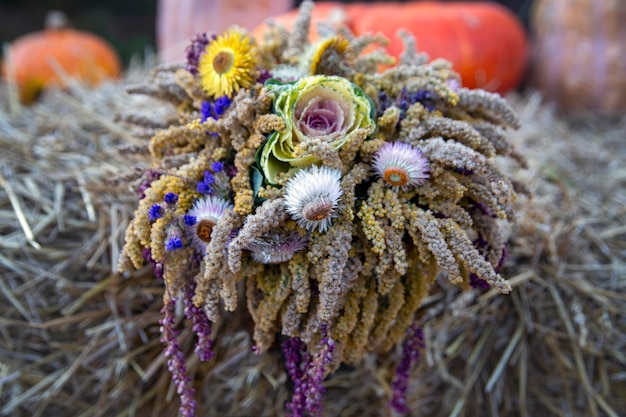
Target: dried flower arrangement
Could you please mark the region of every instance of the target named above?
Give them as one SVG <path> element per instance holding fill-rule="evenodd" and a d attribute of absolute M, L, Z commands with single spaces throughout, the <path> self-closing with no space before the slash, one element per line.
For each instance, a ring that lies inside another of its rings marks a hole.
<path fill-rule="evenodd" d="M 211 359 L 211 325 L 223 312 L 247 307 L 254 324 L 255 353 L 262 353 L 282 342 L 286 367 L 294 385 L 293 399 L 285 406 L 292 416 L 321 414 L 322 379 L 344 363 L 356 363 L 367 353 L 384 352 L 402 342 L 405 355 L 398 367 L 391 406 L 398 411 L 406 411 L 404 399 L 409 369 L 423 345 L 418 308 L 439 274 L 464 287 L 490 286 L 505 294 L 511 285 L 497 273 L 505 254 L 506 230 L 514 216 L 515 185 L 491 162 L 497 154 L 523 161 L 506 140 L 506 128 L 518 128 L 517 115 L 498 94 L 460 88 L 458 76 L 446 61 L 429 59 L 416 52 L 414 39 L 404 34 L 405 51 L 397 64 L 379 72 L 380 65 L 390 66 L 390 57 L 377 50 L 367 53 L 367 47 L 385 41 L 376 35 L 355 37 L 341 28 L 326 28 L 329 35 L 311 46 L 307 39 L 313 2 L 305 1 L 292 31 L 273 25 L 259 44 L 240 27 L 219 35 L 201 34 L 189 45 L 186 65 L 160 68 L 149 83 L 133 91 L 160 97 L 177 105 L 178 121 L 153 127 L 128 114 L 125 119 L 143 127 L 153 167 L 139 179 L 140 202 L 128 229 L 119 268 L 123 272 L 149 264 L 165 283 L 162 331 L 169 368 L 181 400 L 181 415 L 194 415 L 195 403 L 183 356 L 177 342 L 176 307 L 179 303 L 197 335 L 196 352 L 201 360 Z"/>

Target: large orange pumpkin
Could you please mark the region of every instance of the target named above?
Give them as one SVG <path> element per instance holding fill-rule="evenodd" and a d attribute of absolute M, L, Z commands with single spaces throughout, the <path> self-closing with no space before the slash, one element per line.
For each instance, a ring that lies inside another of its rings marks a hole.
<path fill-rule="evenodd" d="M 63 16 L 52 14 L 48 18 L 47 29 L 25 35 L 12 42 L 7 51 L 7 55 L 2 64 L 2 76 L 15 82 L 19 89 L 21 99 L 27 103 L 32 102 L 42 89 L 55 85 L 64 85 L 63 80 L 60 74 L 64 73 L 89 85 L 95 85 L 107 78 L 117 77 L 121 70 L 121 62 L 115 50 L 105 41 L 94 34 L 63 26 Z"/>
<path fill-rule="evenodd" d="M 388 2 L 360 3 L 346 4 L 342 6 L 348 15 L 347 24 L 357 35 L 368 32 L 384 34 L 391 41 L 387 49 L 390 54 L 397 57 L 402 51 L 402 41 L 397 35 L 398 29 L 404 28 L 415 36 L 419 50 L 428 54 L 431 59 L 443 58 L 451 62 L 462 78 L 463 85 L 470 88 L 479 88 L 502 93 L 512 90 L 518 86 L 524 73 L 528 52 L 528 47 L 525 29 L 514 14 L 502 6 L 488 1 L 471 3 L 423 1 L 402 3 Z M 290 25 L 297 14 L 292 13 L 277 17 L 277 21 Z M 316 8 L 326 8 L 325 2 L 316 2 Z"/>
<path fill-rule="evenodd" d="M 391 40 L 387 49 L 391 55 L 398 56 L 402 51 L 402 43 L 396 34 L 399 28 L 404 28 L 415 36 L 419 50 L 426 53 L 432 58 L 443 58 L 451 62 L 455 70 L 460 74 L 464 86 L 471 88 L 482 88 L 490 91 L 505 92 L 515 88 L 522 79 L 527 57 L 527 42 L 524 28 L 514 15 L 505 8 L 494 3 L 486 2 L 463 3 L 457 2 L 440 3 L 436 2 L 410 2 L 406 3 L 374 3 L 370 5 L 352 6 L 349 10 L 357 34 L 368 32 L 381 32 Z"/>
<path fill-rule="evenodd" d="M 568 111 L 588 110 L 603 113 L 623 113 L 626 109 L 626 0 L 537 0 L 531 19 L 534 37 L 532 68 L 532 84 L 541 90 L 547 99 L 554 102 L 562 109 Z"/>

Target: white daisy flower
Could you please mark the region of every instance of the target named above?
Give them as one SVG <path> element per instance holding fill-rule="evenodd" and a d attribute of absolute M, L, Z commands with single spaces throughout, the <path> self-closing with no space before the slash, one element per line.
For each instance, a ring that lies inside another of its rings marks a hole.
<path fill-rule="evenodd" d="M 332 218 L 336 216 L 339 201 L 343 193 L 340 186 L 341 171 L 325 167 L 310 166 L 312 167 L 298 171 L 294 177 L 286 183 L 284 199 L 287 211 L 298 224 L 309 231 L 318 229 L 323 233 L 331 224 Z"/>

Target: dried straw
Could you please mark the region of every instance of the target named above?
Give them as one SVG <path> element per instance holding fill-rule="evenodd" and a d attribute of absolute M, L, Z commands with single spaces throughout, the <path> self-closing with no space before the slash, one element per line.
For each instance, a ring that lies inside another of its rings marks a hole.
<path fill-rule="evenodd" d="M 146 116 L 161 120 L 171 116 L 168 107 L 145 97 L 127 96 L 123 89 L 144 74 L 131 72 L 123 82 L 88 91 L 77 84 L 64 91 L 51 91 L 36 105 L 26 109 L 11 99 L 7 86 L 0 87 L 0 388 L 0 416 L 175 416 L 178 406 L 165 365 L 158 333 L 163 286 L 146 269 L 124 278 L 112 271 L 137 197 L 126 182 L 111 182 L 114 177 L 147 167 L 141 157 L 118 152 L 119 148 L 131 148 L 140 141 L 113 121 L 117 113 L 130 108 L 145 109 Z M 519 151 L 529 159 L 529 169 L 513 175 L 536 195 L 533 200 L 521 199 L 519 225 L 512 233 L 510 252 L 503 273 L 511 279 L 514 290 L 509 296 L 472 291 L 463 293 L 441 281 L 438 289 L 424 303 L 426 350 L 412 377 L 408 403 L 414 415 L 449 416 L 503 415 L 616 416 L 626 407 L 626 271 L 626 183 L 625 152 L 626 118 L 611 120 L 589 117 L 564 120 L 532 96 L 511 98 L 521 115 L 522 128 L 514 137 Z M 214 325 L 216 357 L 205 365 L 189 359 L 202 415 L 229 416 L 282 416 L 284 404 L 290 394 L 279 351 L 257 356 L 251 353 L 250 318 L 240 309 Z M 390 383 L 399 351 L 377 360 L 370 357 L 356 367 L 339 369 L 326 383 L 325 414 L 331 416 L 389 416 Z M 189 352 L 194 349 L 190 333 L 181 334 L 181 344 Z"/>

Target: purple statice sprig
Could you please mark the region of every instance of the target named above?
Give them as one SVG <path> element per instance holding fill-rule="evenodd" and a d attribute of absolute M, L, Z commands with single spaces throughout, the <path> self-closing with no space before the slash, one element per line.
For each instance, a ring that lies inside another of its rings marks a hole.
<path fill-rule="evenodd" d="M 476 201 L 472 199 L 468 199 L 468 206 L 471 207 L 475 208 L 483 215 L 489 217 L 494 218 L 498 217 L 496 215 L 484 202 Z"/>
<path fill-rule="evenodd" d="M 211 171 L 214 173 L 218 173 L 223 171 L 224 169 L 224 163 L 220 161 L 215 161 L 211 163 Z"/>
<path fill-rule="evenodd" d="M 192 215 L 186 214 L 183 217 L 183 221 L 186 227 L 190 227 L 195 225 L 197 222 L 197 217 Z"/>
<path fill-rule="evenodd" d="M 203 101 L 200 108 L 201 116 L 201 123 L 205 122 L 207 119 L 211 118 L 216 120 L 221 118 L 224 114 L 226 110 L 231 106 L 232 100 L 228 96 L 224 95 L 224 96 L 219 97 L 213 101 Z"/>
<path fill-rule="evenodd" d="M 178 194 L 171 192 L 169 192 L 165 194 L 164 199 L 165 204 L 170 208 L 174 207 L 177 204 L 178 200 Z"/>
<path fill-rule="evenodd" d="M 282 344 L 282 348 L 285 359 L 285 365 L 289 376 L 294 385 L 292 399 L 286 405 L 290 417 L 303 417 L 307 415 L 319 417 L 322 413 L 321 399 L 325 390 L 322 384 L 327 365 L 334 359 L 335 341 L 327 333 L 325 324 L 321 330 L 323 336 L 319 343 L 314 358 L 309 354 L 305 343 L 296 337 L 289 339 Z"/>
<path fill-rule="evenodd" d="M 430 91 L 425 89 L 421 89 L 414 92 L 409 92 L 405 86 L 397 97 L 391 97 L 384 91 L 379 92 L 378 96 L 377 117 L 381 116 L 387 108 L 394 106 L 400 109 L 400 120 L 404 119 L 406 112 L 410 106 L 418 102 L 422 104 L 427 110 L 432 111 L 436 108 L 435 101 L 436 96 Z"/>
<path fill-rule="evenodd" d="M 203 179 L 197 183 L 197 187 L 196 188 L 199 193 L 206 195 L 215 195 L 215 190 L 213 186 L 216 181 L 215 177 L 212 172 L 207 170 L 204 174 Z"/>
<path fill-rule="evenodd" d="M 167 192 L 164 196 L 164 206 L 160 204 L 155 204 L 151 206 L 148 213 L 149 217 L 149 221 L 154 221 L 164 216 L 165 212 L 171 212 L 175 211 L 178 200 L 178 194 L 171 192 Z"/>
<path fill-rule="evenodd" d="M 182 224 L 182 219 L 175 214 L 178 206 L 179 195 L 173 192 L 165 192 L 163 199 L 163 203 L 157 204 L 153 204 L 148 210 L 148 220 L 151 222 L 164 218 L 164 220 L 168 222 L 166 229 L 166 237 L 164 242 L 165 250 L 168 252 L 183 248 L 185 244 L 184 238 L 182 234 L 183 229 Z"/>
<path fill-rule="evenodd" d="M 413 365 L 419 359 L 421 352 L 425 347 L 423 330 L 413 323 L 407 330 L 402 346 L 402 355 L 392 382 L 392 399 L 390 403 L 391 407 L 397 412 L 401 414 L 407 414 L 409 411 L 407 404 L 407 394 L 411 370 Z"/>
<path fill-rule="evenodd" d="M 203 195 L 213 196 L 217 196 L 227 200 L 229 199 L 231 190 L 230 185 L 230 180 L 231 178 L 230 171 L 224 163 L 220 161 L 216 161 L 211 164 L 210 169 L 205 171 L 202 179 L 197 184 L 196 190 Z"/>
<path fill-rule="evenodd" d="M 166 234 L 167 236 L 165 240 L 165 248 L 167 252 L 170 252 L 179 249 L 183 248 L 184 245 L 182 239 L 182 234 L 180 228 L 175 225 L 173 225 L 167 229 Z"/>
<path fill-rule="evenodd" d="M 203 309 L 196 307 L 192 301 L 195 294 L 196 283 L 191 283 L 186 286 L 183 300 L 185 317 L 192 322 L 192 331 L 196 334 L 197 340 L 196 345 L 194 350 L 200 361 L 208 361 L 214 356 L 213 347 L 213 342 L 210 337 L 211 335 L 211 323 Z"/>
<path fill-rule="evenodd" d="M 203 101 L 200 107 L 201 119 L 201 123 L 203 123 L 210 118 L 216 120 L 220 119 L 224 114 L 229 107 L 231 105 L 232 101 L 227 95 L 216 98 L 214 101 Z M 206 133 L 212 136 L 218 136 L 218 132 L 213 132 L 207 131 Z"/>
<path fill-rule="evenodd" d="M 181 416 L 186 417 L 194 417 L 196 405 L 195 396 L 195 391 L 191 385 L 191 378 L 187 375 L 186 361 L 177 339 L 179 332 L 175 327 L 176 325 L 175 315 L 176 299 L 172 297 L 164 306 L 161 311 L 164 317 L 160 320 L 161 341 L 166 345 L 164 353 L 167 360 L 167 365 L 177 392 L 180 397 L 181 404 L 179 410 Z"/>
<path fill-rule="evenodd" d="M 150 207 L 148 214 L 150 222 L 154 221 L 162 217 L 164 212 L 164 210 L 162 206 L 158 204 L 155 204 Z"/>
<path fill-rule="evenodd" d="M 165 245 L 166 251 L 173 251 L 179 249 L 181 249 L 183 246 L 182 240 L 178 237 L 174 237 L 167 240 Z"/>

